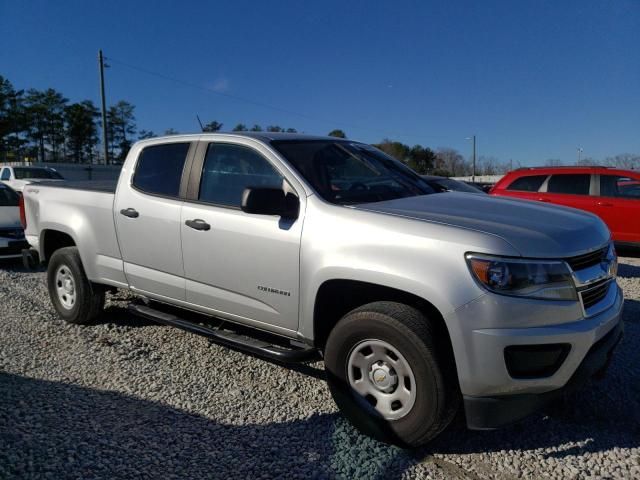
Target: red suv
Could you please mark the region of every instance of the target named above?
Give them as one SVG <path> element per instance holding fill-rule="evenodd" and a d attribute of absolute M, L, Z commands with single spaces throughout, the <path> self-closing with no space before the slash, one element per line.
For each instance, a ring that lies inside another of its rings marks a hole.
<path fill-rule="evenodd" d="M 490 194 L 552 203 L 585 210 L 595 214 L 602 218 L 611 230 L 614 239 L 619 246 L 640 246 L 640 172 L 603 167 L 541 167 L 539 168 L 523 168 L 508 173 L 491 189 Z"/>

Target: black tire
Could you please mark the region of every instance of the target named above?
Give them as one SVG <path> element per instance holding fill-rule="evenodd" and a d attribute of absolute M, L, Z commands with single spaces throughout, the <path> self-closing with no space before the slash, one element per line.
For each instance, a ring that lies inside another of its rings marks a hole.
<path fill-rule="evenodd" d="M 60 317 L 68 323 L 77 324 L 91 324 L 103 310 L 105 297 L 104 288 L 89 281 L 84 271 L 77 247 L 65 247 L 54 252 L 49 261 L 47 273 L 47 281 L 49 294 L 53 305 Z M 71 276 L 73 282 L 74 304 L 65 306 L 58 293 L 58 286 L 56 277 L 60 269 Z"/>
<path fill-rule="evenodd" d="M 451 423 L 458 409 L 460 397 L 455 366 L 447 339 L 437 338 L 436 329 L 425 315 L 413 307 L 393 302 L 375 302 L 363 306 L 350 312 L 339 321 L 330 334 L 325 347 L 324 357 L 329 387 L 335 401 L 342 412 L 360 431 L 378 440 L 404 447 L 415 447 L 423 445 L 433 439 Z M 415 402 L 409 411 L 401 419 L 386 420 L 372 408 L 364 405 L 363 398 L 350 387 L 347 368 L 350 353 L 360 343 L 370 339 L 381 340 L 392 346 L 405 358 L 414 374 L 416 391 Z"/>

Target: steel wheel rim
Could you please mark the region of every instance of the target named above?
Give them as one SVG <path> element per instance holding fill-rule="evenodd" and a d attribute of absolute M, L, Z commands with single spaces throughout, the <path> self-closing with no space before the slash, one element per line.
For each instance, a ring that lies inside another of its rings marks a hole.
<path fill-rule="evenodd" d="M 397 349 L 387 342 L 376 339 L 367 339 L 357 344 L 349 353 L 347 367 L 350 386 L 356 396 L 369 408 L 376 414 L 387 420 L 398 420 L 409 413 L 415 403 L 417 387 L 412 369 L 406 359 Z"/>
<path fill-rule="evenodd" d="M 76 282 L 71 270 L 66 265 L 62 265 L 57 269 L 55 277 L 55 286 L 58 299 L 63 308 L 70 310 L 75 306 L 77 298 Z"/>

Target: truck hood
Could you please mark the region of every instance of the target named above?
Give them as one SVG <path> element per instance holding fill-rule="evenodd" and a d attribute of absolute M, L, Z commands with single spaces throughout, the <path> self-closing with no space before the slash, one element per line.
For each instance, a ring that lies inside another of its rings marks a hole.
<path fill-rule="evenodd" d="M 551 258 L 568 257 L 581 254 L 602 246 L 610 239 L 610 233 L 606 226 L 597 216 L 580 210 L 530 201 L 458 192 L 447 192 L 359 205 L 354 208 L 363 210 L 462 228 L 497 236 L 510 244 L 525 257 Z"/>

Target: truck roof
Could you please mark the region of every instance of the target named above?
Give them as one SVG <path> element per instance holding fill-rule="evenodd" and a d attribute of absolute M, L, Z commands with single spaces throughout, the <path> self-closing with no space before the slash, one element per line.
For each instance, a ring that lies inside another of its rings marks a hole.
<path fill-rule="evenodd" d="M 209 138 L 213 139 L 223 137 L 233 136 L 238 137 L 251 138 L 267 142 L 279 140 L 330 140 L 335 141 L 348 140 L 337 137 L 312 135 L 300 133 L 272 132 L 200 132 L 198 133 L 180 134 L 154 137 L 140 141 L 152 141 L 171 138 Z"/>

